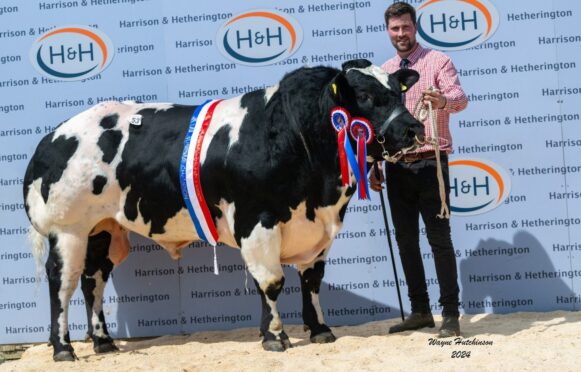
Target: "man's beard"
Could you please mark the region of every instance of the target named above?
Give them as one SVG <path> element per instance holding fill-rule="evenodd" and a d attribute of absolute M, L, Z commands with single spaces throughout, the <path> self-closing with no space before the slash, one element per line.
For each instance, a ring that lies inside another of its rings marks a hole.
<path fill-rule="evenodd" d="M 403 45 L 402 43 L 397 41 L 393 43 L 392 43 L 396 50 L 400 52 L 406 52 L 410 51 L 413 47 L 414 44 L 411 39 L 408 38 L 408 39 L 403 42 Z"/>

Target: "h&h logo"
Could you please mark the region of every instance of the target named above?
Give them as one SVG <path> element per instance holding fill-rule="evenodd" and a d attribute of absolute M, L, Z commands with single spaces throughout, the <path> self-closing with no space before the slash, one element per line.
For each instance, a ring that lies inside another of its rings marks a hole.
<path fill-rule="evenodd" d="M 219 30 L 217 34 L 217 45 L 224 56 L 237 63 L 245 65 L 260 66 L 272 64 L 285 59 L 298 50 L 303 38 L 302 30 L 298 22 L 293 18 L 283 13 L 272 10 L 255 10 L 240 14 L 227 21 Z"/>
<path fill-rule="evenodd" d="M 487 0 L 428 0 L 417 8 L 417 23 L 418 35 L 423 44 L 437 50 L 460 50 L 469 48 L 480 44 L 493 35 L 498 26 L 500 18 L 496 8 Z"/>
<path fill-rule="evenodd" d="M 510 174 L 503 168 L 488 160 L 478 159 L 458 159 L 449 162 L 450 184 L 450 209 L 452 214 L 463 216 L 481 214 L 489 211 L 495 208 L 502 203 L 510 193 L 511 181 Z"/>
<path fill-rule="evenodd" d="M 106 68 L 113 58 L 114 49 L 111 41 L 105 34 L 96 29 L 84 26 L 67 26 L 51 30 L 43 34 L 33 44 L 30 53 L 31 62 L 37 71 L 50 79 L 70 81 L 87 79 L 100 73 Z"/>

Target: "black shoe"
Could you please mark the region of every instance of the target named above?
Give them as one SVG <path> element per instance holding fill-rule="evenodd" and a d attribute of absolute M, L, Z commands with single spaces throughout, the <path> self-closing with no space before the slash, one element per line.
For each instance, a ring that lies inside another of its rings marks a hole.
<path fill-rule="evenodd" d="M 442 324 L 439 331 L 438 336 L 440 338 L 460 336 L 460 332 L 459 317 L 457 316 L 443 316 Z"/>
<path fill-rule="evenodd" d="M 433 317 L 431 313 L 422 313 L 416 312 L 411 314 L 402 322 L 396 325 L 389 328 L 389 334 L 394 333 L 401 332 L 409 330 L 416 330 L 421 328 L 428 327 L 432 328 L 436 326 L 435 325 Z"/>

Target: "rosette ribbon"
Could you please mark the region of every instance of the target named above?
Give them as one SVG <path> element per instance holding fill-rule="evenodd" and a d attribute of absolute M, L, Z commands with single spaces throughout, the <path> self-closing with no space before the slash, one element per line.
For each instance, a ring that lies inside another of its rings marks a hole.
<path fill-rule="evenodd" d="M 349 152 L 353 154 L 349 141 L 348 136 L 350 121 L 350 116 L 348 111 L 342 107 L 336 107 L 331 110 L 331 122 L 338 136 L 338 148 L 339 160 L 341 172 L 342 186 L 350 185 L 348 154 Z"/>
<path fill-rule="evenodd" d="M 350 135 L 357 142 L 357 159 L 356 163 L 353 167 L 358 168 L 360 177 L 356 177 L 358 184 L 358 197 L 360 200 L 365 199 L 370 199 L 370 194 L 367 176 L 367 151 L 366 146 L 371 143 L 374 137 L 374 130 L 370 123 L 366 118 L 356 117 L 351 120 L 349 128 Z"/>

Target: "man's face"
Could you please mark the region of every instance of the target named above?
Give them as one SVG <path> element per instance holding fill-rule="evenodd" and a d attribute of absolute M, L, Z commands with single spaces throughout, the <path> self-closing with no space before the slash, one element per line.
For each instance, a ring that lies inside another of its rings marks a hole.
<path fill-rule="evenodd" d="M 405 14 L 399 17 L 390 17 L 388 22 L 388 32 L 391 42 L 398 52 L 409 52 L 413 48 L 416 43 L 416 39 L 415 36 L 417 29 L 411 18 L 410 14 Z"/>

